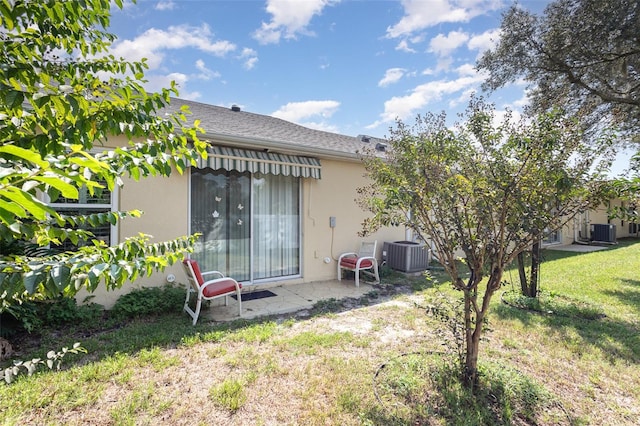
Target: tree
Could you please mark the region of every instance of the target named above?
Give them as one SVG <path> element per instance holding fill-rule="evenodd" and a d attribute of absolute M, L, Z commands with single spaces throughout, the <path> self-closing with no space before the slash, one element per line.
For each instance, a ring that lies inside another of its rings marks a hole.
<path fill-rule="evenodd" d="M 110 15 L 110 0 L 77 0 L 71 1 L 39 0 L 13 0 L 0 3 L 0 152 L 0 237 L 5 251 L 0 258 L 0 312 L 24 300 L 74 295 L 82 286 L 93 292 L 101 282 L 108 288 L 115 288 L 175 262 L 191 249 L 195 237 L 184 237 L 168 242 L 150 244 L 150 236 L 138 235 L 110 248 L 94 238 L 91 227 L 141 215 L 140 211 L 99 213 L 84 215 L 60 214 L 43 201 L 46 196 L 51 202 L 63 198 L 77 201 L 81 188 L 94 195 L 122 184 L 122 176 L 126 174 L 136 180 L 149 176 L 169 176 L 174 169 L 181 173 L 200 155 L 205 155 L 205 144 L 197 138 L 198 127 L 184 127 L 186 109 L 176 116 L 164 117 L 163 109 L 177 91 L 174 85 L 160 93 L 148 94 L 143 90 L 145 62 L 130 62 L 108 55 L 108 47 L 115 37 L 107 32 Z M 41 250 L 25 250 L 27 243 L 42 248 L 68 241 L 77 244 L 83 240 L 91 243 L 73 251 L 51 254 Z M 129 145 L 109 150 L 103 148 L 104 141 L 116 135 L 125 135 Z M 114 0 L 118 7 L 122 8 L 122 0 Z"/>
<path fill-rule="evenodd" d="M 383 225 L 393 224 L 407 226 L 424 240 L 432 242 L 438 254 L 438 259 L 450 277 L 454 288 L 462 292 L 464 301 L 465 355 L 462 373 L 465 383 L 474 386 L 478 379 L 478 359 L 480 340 L 492 297 L 501 286 L 504 270 L 524 249 L 540 238 L 541 231 L 558 229 L 572 219 L 575 214 L 587 208 L 600 192 L 599 161 L 593 153 L 597 148 L 584 144 L 575 123 L 556 113 L 543 114 L 529 125 L 513 123 L 509 117 L 500 125 L 493 125 L 495 114 L 492 106 L 474 98 L 469 106 L 463 121 L 452 128 L 447 127 L 445 114 L 418 116 L 412 128 L 399 121 L 389 137 L 389 148 L 385 157 L 370 155 L 363 159 L 373 184 L 360 189 L 360 201 L 373 215 L 363 223 L 363 235 Z M 461 254 L 465 269 L 458 260 Z"/>
<path fill-rule="evenodd" d="M 596 131 L 601 128 L 616 124 L 631 141 L 640 142 L 640 27 L 640 3 L 636 0 L 556 0 L 548 5 L 542 16 L 537 16 L 514 4 L 503 16 L 499 41 L 495 48 L 487 51 L 478 61 L 477 69 L 488 71 L 489 75 L 482 88 L 492 91 L 523 77 L 529 84 L 531 108 L 534 113 L 549 111 L 552 107 L 563 107 L 566 111 L 580 115 L 586 128 Z"/>

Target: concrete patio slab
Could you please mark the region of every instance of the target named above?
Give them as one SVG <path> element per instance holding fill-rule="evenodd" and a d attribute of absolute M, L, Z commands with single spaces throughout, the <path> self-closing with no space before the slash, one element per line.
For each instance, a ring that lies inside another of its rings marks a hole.
<path fill-rule="evenodd" d="M 354 280 L 331 280 L 318 282 L 285 285 L 265 288 L 258 286 L 251 287 L 242 293 L 249 293 L 253 291 L 268 290 L 276 294 L 276 296 L 244 301 L 242 303 L 243 319 L 251 319 L 266 316 L 290 313 L 312 308 L 319 301 L 332 299 L 358 298 L 374 290 L 374 286 L 361 280 L 360 286 L 356 288 Z M 230 298 L 228 307 L 224 305 L 224 299 L 217 299 L 211 302 L 210 307 L 201 309 L 200 320 L 205 320 L 220 322 L 231 321 L 239 319 L 236 299 Z"/>
<path fill-rule="evenodd" d="M 578 252 L 582 253 L 598 251 L 607 249 L 612 246 L 587 245 L 581 244 L 571 244 L 569 245 L 547 246 L 546 249 L 551 250 L 565 251 L 574 252 Z"/>

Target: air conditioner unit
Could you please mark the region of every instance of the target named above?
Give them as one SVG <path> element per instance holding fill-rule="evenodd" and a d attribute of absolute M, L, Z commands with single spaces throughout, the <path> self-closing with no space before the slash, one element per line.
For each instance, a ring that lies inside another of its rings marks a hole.
<path fill-rule="evenodd" d="M 385 260 L 390 268 L 404 272 L 417 272 L 426 270 L 429 266 L 430 260 L 430 249 L 424 244 L 407 241 L 399 241 L 395 242 L 385 242 L 383 246 L 383 260 Z"/>
<path fill-rule="evenodd" d="M 591 241 L 595 242 L 614 243 L 616 242 L 616 226 L 612 224 L 591 224 L 590 228 L 591 234 Z"/>

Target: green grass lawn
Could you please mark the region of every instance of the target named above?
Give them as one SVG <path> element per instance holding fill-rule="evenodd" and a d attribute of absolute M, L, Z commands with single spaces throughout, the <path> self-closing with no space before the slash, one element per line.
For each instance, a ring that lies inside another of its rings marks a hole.
<path fill-rule="evenodd" d="M 108 328 L 48 330 L 25 341 L 18 349 L 23 361 L 80 341 L 89 353 L 65 356 L 62 372 L 41 371 L 30 377 L 20 376 L 12 385 L 0 385 L 0 424 L 117 424 L 318 425 L 510 424 L 637 425 L 640 414 L 640 240 L 626 240 L 601 252 L 575 253 L 545 250 L 541 273 L 541 289 L 601 309 L 605 316 L 594 320 L 529 311 L 508 306 L 495 297 L 480 355 L 485 383 L 485 397 L 498 402 L 488 407 L 472 398 L 448 379 L 451 365 L 441 359 L 447 332 L 443 324 L 425 313 L 424 307 L 438 292 L 457 297 L 443 275 L 434 283 L 389 273 L 384 279 L 387 284 L 413 283 L 414 292 L 342 312 L 338 303 L 320 304 L 318 314 L 304 320 L 283 317 L 221 324 L 203 322 L 193 327 L 186 315 L 172 313 L 112 324 Z M 505 290 L 518 289 L 517 271 L 507 272 Z"/>

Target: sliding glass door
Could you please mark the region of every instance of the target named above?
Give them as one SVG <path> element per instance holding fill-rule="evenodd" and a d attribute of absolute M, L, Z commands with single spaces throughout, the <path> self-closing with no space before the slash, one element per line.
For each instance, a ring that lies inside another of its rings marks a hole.
<path fill-rule="evenodd" d="M 299 210 L 300 198 L 299 179 L 288 176 L 276 175 L 257 175 L 253 181 L 253 228 L 254 232 L 253 245 L 253 279 L 262 279 L 299 274 L 300 268 L 300 223 Z"/>
<path fill-rule="evenodd" d="M 264 280 L 300 274 L 300 178 L 280 175 L 242 173 L 231 171 L 193 168 L 191 174 L 191 233 L 202 233 L 192 257 L 199 262 L 203 271 L 217 270 L 240 281 Z"/>

